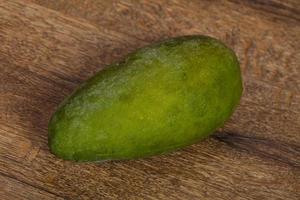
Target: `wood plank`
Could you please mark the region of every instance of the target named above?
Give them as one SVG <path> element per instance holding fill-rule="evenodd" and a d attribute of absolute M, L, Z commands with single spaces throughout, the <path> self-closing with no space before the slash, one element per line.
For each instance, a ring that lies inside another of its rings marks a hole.
<path fill-rule="evenodd" d="M 300 31 L 299 20 L 288 20 L 294 17 L 291 15 L 295 12 L 291 12 L 290 17 L 282 18 L 278 14 L 276 19 L 271 15 L 253 9 L 246 6 L 250 2 L 246 1 L 240 7 L 241 3 L 233 3 L 226 1 L 194 1 L 160 1 L 156 0 L 135 2 L 127 0 L 119 1 L 112 1 L 100 4 L 96 1 L 91 0 L 79 1 L 66 1 L 62 0 L 54 1 L 29 0 L 64 14 L 89 23 L 100 29 L 110 29 L 131 36 L 133 41 L 134 39 L 148 43 L 173 36 L 192 34 L 204 34 L 213 36 L 223 40 L 236 51 L 242 64 L 244 76 L 251 76 L 251 79 L 257 79 L 279 87 L 299 92 L 300 90 L 300 81 L 297 75 L 300 73 L 298 65 L 300 52 L 294 50 L 300 45 L 299 37 Z M 297 9 L 300 5 L 299 1 L 290 0 L 280 4 L 278 9 L 282 9 L 286 7 L 290 9 Z M 276 9 L 273 4 L 277 5 L 276 0 L 269 1 L 273 3 L 263 3 L 266 1 L 261 0 L 251 4 L 262 5 L 271 9 Z M 296 16 L 300 16 L 298 11 Z M 278 18 L 282 20 L 275 20 Z"/>
<path fill-rule="evenodd" d="M 228 0 L 238 5 L 240 7 L 244 6 L 254 8 L 257 14 L 262 15 L 271 19 L 288 21 L 292 20 L 299 21 L 300 19 L 299 8 L 300 4 L 298 0 L 287 0 L 283 1 L 279 0 L 246 0 L 242 1 L 236 0 Z M 40 5 L 69 14 L 80 17 L 87 18 L 92 15 L 95 17 L 95 15 L 103 14 L 96 11 L 95 8 L 97 8 L 103 11 L 109 8 L 111 4 L 117 4 L 118 1 L 111 2 L 107 1 L 99 1 L 85 0 L 84 2 L 79 0 L 68 1 L 64 0 L 58 0 L 54 1 L 50 0 L 29 0 L 30 2 L 34 2 Z M 174 3 L 179 4 L 186 6 L 183 4 L 197 4 L 197 5 L 206 3 L 207 5 L 212 4 L 223 4 L 227 2 L 224 0 L 214 0 L 214 2 L 209 1 L 205 2 L 204 1 L 200 2 L 196 0 L 188 1 L 190 2 L 173 0 L 169 1 L 169 5 Z M 147 5 L 151 1 L 122 1 L 129 5 L 133 3 Z M 151 0 L 158 8 L 162 4 L 166 4 L 165 1 Z M 81 15 L 84 13 L 86 15 Z M 195 9 L 199 7 L 195 7 Z"/>
<path fill-rule="evenodd" d="M 45 191 L 42 189 L 37 189 L 35 185 L 34 187 L 23 182 L 17 181 L 16 179 L 3 175 L 0 174 L 0 189 L 1 187 L 0 194 L 1 200 L 16 200 L 33 199 L 54 200 L 62 200 L 63 198 L 49 192 Z"/>
<path fill-rule="evenodd" d="M 164 1 L 76 1 L 34 1 L 42 6 L 25 1 L 16 0 L 8 1 L 0 0 L 0 172 L 4 178 L 0 183 L 7 186 L 0 188 L 0 199 L 41 199 L 45 198 L 90 199 L 292 199 L 299 199 L 300 173 L 300 134 L 300 86 L 299 51 L 300 43 L 297 39 L 300 32 L 299 24 L 292 10 L 292 17 L 282 17 L 282 11 L 275 10 L 272 16 L 250 5 L 241 6 L 238 2 L 213 1 L 173 1 L 168 3 Z M 235 50 L 241 60 L 245 89 L 241 104 L 227 124 L 212 137 L 200 143 L 168 155 L 130 161 L 98 163 L 76 163 L 59 160 L 49 153 L 47 145 L 47 125 L 49 118 L 59 103 L 80 83 L 107 64 L 117 61 L 135 49 L 163 38 L 179 35 L 196 33 L 207 34 L 220 38 Z M 18 189 L 18 193 L 10 194 L 12 186 Z"/>

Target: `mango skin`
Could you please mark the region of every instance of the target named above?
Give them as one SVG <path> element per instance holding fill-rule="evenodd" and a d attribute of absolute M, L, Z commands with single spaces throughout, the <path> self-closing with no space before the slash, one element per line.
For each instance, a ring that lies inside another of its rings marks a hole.
<path fill-rule="evenodd" d="M 183 36 L 152 45 L 136 51 L 128 56 L 124 61 L 109 66 L 98 73 L 86 82 L 61 104 L 59 108 L 52 117 L 49 124 L 49 146 L 52 153 L 59 157 L 67 160 L 84 161 L 95 161 L 139 158 L 158 154 L 175 150 L 197 142 L 206 137 L 223 124 L 229 118 L 240 99 L 242 92 L 242 79 L 238 60 L 234 52 L 217 40 L 206 36 Z"/>

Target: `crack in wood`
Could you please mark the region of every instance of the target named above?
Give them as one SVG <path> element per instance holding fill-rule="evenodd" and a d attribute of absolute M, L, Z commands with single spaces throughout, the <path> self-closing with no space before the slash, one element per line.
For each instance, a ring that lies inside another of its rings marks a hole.
<path fill-rule="evenodd" d="M 4 173 L 0 171 L 0 175 L 6 177 L 17 181 L 23 184 L 31 187 L 36 189 L 47 193 L 53 195 L 62 199 L 67 199 L 67 197 L 62 196 L 56 193 L 46 189 L 37 185 L 35 185 L 31 183 L 27 182 L 23 180 L 21 180 L 11 175 Z"/>
<path fill-rule="evenodd" d="M 213 138 L 226 144 L 233 148 L 258 156 L 265 159 L 269 159 L 283 163 L 295 168 L 300 169 L 300 162 L 298 158 L 300 158 L 300 145 L 289 143 L 278 141 L 273 141 L 268 139 L 256 137 L 251 137 L 236 133 L 232 132 L 220 132 L 213 135 Z"/>
<path fill-rule="evenodd" d="M 300 20 L 299 10 L 296 8 L 291 7 L 294 5 L 287 6 L 280 2 L 278 2 L 274 0 L 267 0 L 269 1 L 261 0 L 246 0 L 242 1 L 238 0 L 230 0 L 230 2 L 234 2 L 233 3 L 246 5 L 254 9 L 263 11 L 263 12 L 267 13 L 271 13 L 277 16 L 284 17 L 282 18 L 294 20 L 299 22 Z M 298 5 L 299 7 L 300 5 L 300 4 Z"/>

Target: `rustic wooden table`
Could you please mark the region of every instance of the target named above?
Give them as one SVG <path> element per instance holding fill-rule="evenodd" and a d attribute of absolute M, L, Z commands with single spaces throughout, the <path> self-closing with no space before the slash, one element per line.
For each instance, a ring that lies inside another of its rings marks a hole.
<path fill-rule="evenodd" d="M 81 199 L 195 199 L 228 200 L 265 199 L 300 200 L 300 15 L 300 0 L 294 0 L 232 0 L 228 1 L 188 0 L 101 1 L 97 0 L 0 0 L 0 200 Z M 50 154 L 47 145 L 47 123 L 58 104 L 78 85 L 107 64 L 118 61 L 128 53 L 149 43 L 167 38 L 187 34 L 205 34 L 219 38 L 235 50 L 241 62 L 245 90 L 239 107 L 225 126 L 208 139 L 200 143 L 171 154 L 138 160 L 93 164 L 68 162 L 56 158 Z"/>

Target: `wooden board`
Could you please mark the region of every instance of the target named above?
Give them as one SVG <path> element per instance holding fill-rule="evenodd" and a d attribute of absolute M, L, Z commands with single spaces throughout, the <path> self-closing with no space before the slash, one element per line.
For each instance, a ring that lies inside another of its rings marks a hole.
<path fill-rule="evenodd" d="M 195 199 L 230 200 L 269 199 L 300 200 L 300 19 L 300 0 L 241 1 L 237 0 L 224 1 L 192 0 L 107 1 L 93 0 L 0 0 L 0 199 L 131 199 Z M 149 43 L 167 38 L 187 34 L 204 34 L 219 38 L 236 51 L 241 63 L 245 90 L 239 107 L 229 121 L 209 139 L 171 154 L 144 159 L 118 162 L 92 163 L 76 163 L 60 160 L 50 154 L 47 145 L 47 123 L 58 104 L 75 88 L 82 82 L 109 63 L 116 62 L 130 52 Z"/>

